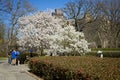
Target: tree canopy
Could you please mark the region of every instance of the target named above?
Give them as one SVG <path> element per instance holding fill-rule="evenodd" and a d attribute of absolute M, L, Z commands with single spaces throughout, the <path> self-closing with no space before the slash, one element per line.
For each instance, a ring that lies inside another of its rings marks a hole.
<path fill-rule="evenodd" d="M 19 23 L 18 36 L 17 34 L 18 38 L 18 44 L 22 46 L 26 46 L 37 47 L 37 48 L 42 50 L 44 49 L 48 49 L 48 52 L 46 53 L 50 54 L 51 52 L 55 54 L 53 55 L 56 55 L 58 51 L 59 52 L 61 53 L 66 52 L 77 51 L 80 55 L 80 53 L 84 53 L 88 51 L 88 44 L 84 37 L 84 34 L 81 32 L 76 32 L 75 28 L 72 26 L 67 26 L 63 27 L 61 23 L 61 19 L 56 18 L 49 12 L 41 12 L 28 16 L 22 17 L 19 19 Z"/>

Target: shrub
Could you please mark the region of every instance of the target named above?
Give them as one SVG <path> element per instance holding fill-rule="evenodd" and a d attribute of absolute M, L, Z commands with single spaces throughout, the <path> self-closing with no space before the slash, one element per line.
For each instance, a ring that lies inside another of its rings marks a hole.
<path fill-rule="evenodd" d="M 120 48 L 93 48 L 90 50 L 95 51 L 99 51 L 97 50 L 106 51 L 120 51 Z"/>
<path fill-rule="evenodd" d="M 104 57 L 109 57 L 116 58 L 120 58 L 120 52 L 105 52 L 103 53 Z"/>
<path fill-rule="evenodd" d="M 29 62 L 29 66 L 32 72 L 41 77 L 45 79 L 43 80 L 70 80 L 74 79 L 74 80 L 78 79 L 81 80 L 85 80 L 85 78 L 81 72 L 79 70 L 77 73 L 68 69 L 61 67 L 56 65 L 56 66 L 49 62 L 44 61 L 40 61 L 36 59 L 33 59 Z"/>
<path fill-rule="evenodd" d="M 91 56 L 64 56 L 52 57 L 44 56 L 46 57 L 33 58 L 30 60 L 29 65 L 30 68 L 32 72 L 43 78 L 45 79 L 43 80 L 119 80 L 120 78 L 119 74 L 120 72 L 119 68 L 120 68 L 119 64 L 120 60 L 119 58 L 104 58 L 102 59 L 97 57 Z"/>
<path fill-rule="evenodd" d="M 7 57 L 7 52 L 0 52 L 0 57 Z"/>
<path fill-rule="evenodd" d="M 8 53 L 6 49 L 5 50 L 3 49 L 1 50 L 0 51 L 0 57 L 7 57 L 7 55 Z"/>
<path fill-rule="evenodd" d="M 26 60 L 27 61 L 30 57 L 29 58 L 30 54 L 31 53 L 21 53 L 18 58 L 19 58 L 20 62 L 20 64 L 24 64 Z M 38 54 L 37 53 L 33 53 L 33 57 L 38 56 Z"/>
<path fill-rule="evenodd" d="M 104 57 L 119 58 L 120 58 L 120 52 L 118 51 L 119 52 L 115 51 L 104 51 L 102 52 Z M 96 51 L 92 52 L 90 52 L 85 55 L 87 55 L 98 56 Z"/>

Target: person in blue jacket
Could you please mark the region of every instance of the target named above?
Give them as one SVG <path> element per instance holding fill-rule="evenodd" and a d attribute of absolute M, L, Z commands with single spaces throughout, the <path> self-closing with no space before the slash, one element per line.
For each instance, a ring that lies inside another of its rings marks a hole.
<path fill-rule="evenodd" d="M 11 54 L 12 63 L 10 64 L 15 65 L 16 63 L 16 51 L 14 49 L 11 53 Z"/>

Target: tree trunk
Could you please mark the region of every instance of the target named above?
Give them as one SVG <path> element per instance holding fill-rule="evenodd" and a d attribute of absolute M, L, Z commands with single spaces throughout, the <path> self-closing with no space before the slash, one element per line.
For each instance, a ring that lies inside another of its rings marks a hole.
<path fill-rule="evenodd" d="M 103 48 L 108 48 L 109 44 L 109 42 L 108 37 L 107 39 L 102 32 L 101 34 L 98 30 L 98 34 L 100 41 L 102 49 Z"/>

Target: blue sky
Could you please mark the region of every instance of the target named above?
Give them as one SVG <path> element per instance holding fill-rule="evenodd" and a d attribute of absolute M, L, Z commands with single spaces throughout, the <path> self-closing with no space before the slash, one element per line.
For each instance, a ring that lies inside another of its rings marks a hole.
<path fill-rule="evenodd" d="M 30 3 L 39 10 L 53 9 L 65 7 L 63 6 L 69 1 L 71 0 L 30 0 Z"/>

